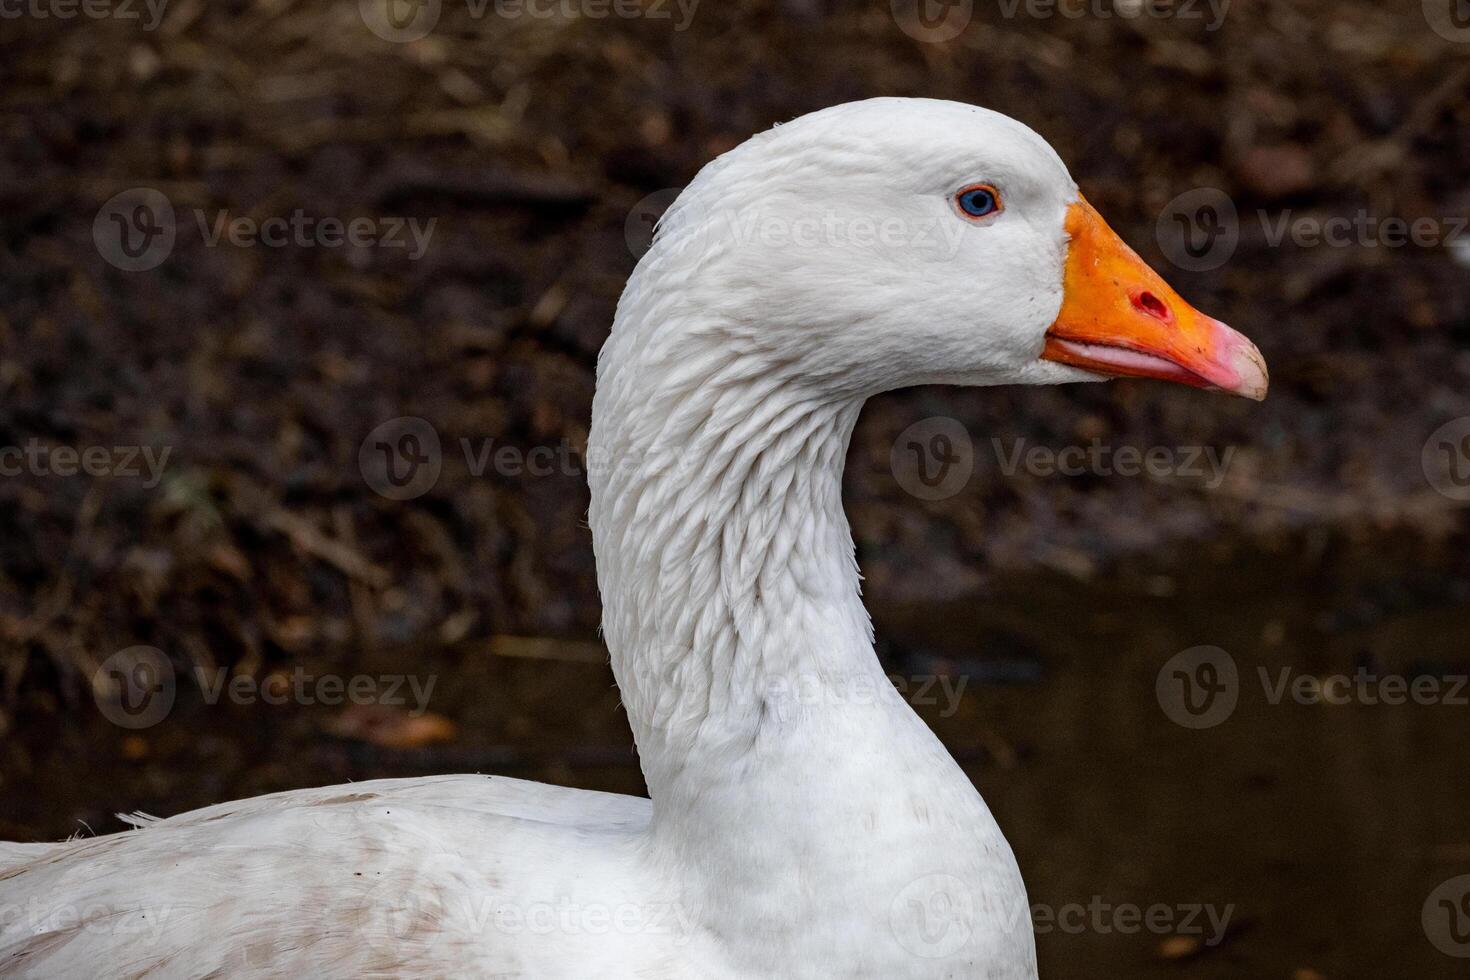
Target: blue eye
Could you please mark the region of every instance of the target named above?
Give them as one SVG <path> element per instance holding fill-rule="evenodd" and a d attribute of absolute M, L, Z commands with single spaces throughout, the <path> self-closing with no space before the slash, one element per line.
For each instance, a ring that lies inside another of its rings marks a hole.
<path fill-rule="evenodd" d="M 999 195 L 995 188 L 988 185 L 977 185 L 961 191 L 955 198 L 960 209 L 968 217 L 979 218 L 988 216 L 1001 210 Z"/>

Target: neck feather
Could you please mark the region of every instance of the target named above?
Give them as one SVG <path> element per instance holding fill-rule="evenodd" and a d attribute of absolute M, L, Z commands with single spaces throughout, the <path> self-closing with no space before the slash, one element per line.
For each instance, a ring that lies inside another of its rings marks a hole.
<path fill-rule="evenodd" d="M 605 639 L 655 801 L 683 768 L 709 763 L 709 756 L 745 748 L 810 686 L 878 671 L 867 615 L 860 602 L 852 541 L 840 500 L 844 454 L 862 402 L 854 397 L 827 398 L 801 383 L 788 366 L 753 357 L 727 335 L 726 346 L 702 344 L 706 354 L 662 351 L 656 343 L 610 345 L 603 355 L 589 454 L 593 469 L 591 521 L 603 594 Z"/>
<path fill-rule="evenodd" d="M 604 604 L 604 632 L 653 803 L 652 854 L 684 890 L 681 899 L 730 928 L 765 938 L 742 952 L 745 975 L 777 975 L 796 953 L 833 966 L 833 975 L 858 975 L 858 963 L 883 962 L 875 976 L 913 976 L 914 957 L 896 945 L 885 953 L 854 951 L 851 939 L 890 921 L 895 896 L 924 876 L 942 873 L 977 882 L 1002 881 L 1001 896 L 1026 905 L 1013 857 L 973 785 L 883 675 L 875 653 L 841 497 L 842 464 L 863 396 L 812 383 L 810 373 L 760 346 L 759 332 L 745 332 L 704 311 L 697 323 L 651 316 L 632 283 L 601 359 L 589 446 L 590 519 Z M 1029 928 L 992 938 L 1013 957 L 1030 957 Z M 840 892 L 850 900 L 837 909 L 825 897 Z"/>

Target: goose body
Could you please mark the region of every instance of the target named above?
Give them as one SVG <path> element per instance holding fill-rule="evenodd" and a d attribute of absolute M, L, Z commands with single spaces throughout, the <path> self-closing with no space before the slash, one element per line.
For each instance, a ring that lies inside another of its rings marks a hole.
<path fill-rule="evenodd" d="M 706 167 L 675 204 L 627 287 L 599 362 L 589 453 L 592 528 L 608 644 L 652 801 L 477 775 L 387 780 L 275 794 L 149 822 L 119 834 L 49 845 L 0 845 L 0 976 L 395 976 L 662 980 L 1028 978 L 1037 974 L 1026 892 L 1009 846 L 974 786 L 886 679 L 876 658 L 839 491 L 847 441 L 867 396 L 915 383 L 1046 384 L 1130 374 L 1262 397 L 1267 379 L 1258 354 L 1245 338 L 1192 309 L 1109 232 L 1045 141 L 1016 121 L 975 107 L 925 100 L 883 99 L 832 107 L 759 135 Z"/>

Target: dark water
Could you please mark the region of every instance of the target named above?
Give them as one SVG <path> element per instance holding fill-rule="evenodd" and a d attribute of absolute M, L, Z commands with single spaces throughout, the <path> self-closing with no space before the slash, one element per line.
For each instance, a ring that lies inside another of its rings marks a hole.
<path fill-rule="evenodd" d="M 1001 631 L 1023 634 L 1045 652 L 1046 679 L 1035 688 L 984 689 L 971 701 L 975 716 L 935 722 L 951 746 L 974 745 L 978 729 L 1010 743 L 1016 762 L 969 767 L 1017 851 L 1034 902 L 1055 909 L 1099 902 L 1105 923 L 1130 924 L 1105 913 L 1112 907 L 1169 905 L 1178 923 L 1196 905 L 1232 911 L 1224 941 L 1181 963 L 1160 960 L 1161 936 L 1094 927 L 1039 935 L 1043 976 L 1288 976 L 1310 969 L 1329 977 L 1470 977 L 1470 960 L 1449 958 L 1427 940 L 1420 914 L 1437 884 L 1470 871 L 1470 777 L 1463 750 L 1470 731 L 1470 694 L 1459 679 L 1470 672 L 1470 611 L 1463 582 L 1384 542 L 1359 548 L 1328 547 L 1312 555 L 1310 542 L 1296 542 L 1276 553 L 1191 561 L 1182 573 L 1160 577 L 1145 570 L 1084 588 L 1065 582 L 1029 581 L 984 603 L 910 615 L 909 630 L 980 636 Z M 1155 692 L 1159 670 L 1174 653 L 1205 643 L 1227 650 L 1237 667 L 1236 708 L 1217 726 L 1193 730 L 1171 722 Z M 1438 683 L 1438 704 L 1368 704 L 1369 697 L 1395 695 L 1390 681 L 1350 688 L 1352 704 L 1301 703 L 1288 692 L 1273 703 L 1284 669 L 1306 695 L 1312 684 L 1299 676 L 1355 675 L 1360 666 L 1373 677 L 1421 677 L 1421 696 Z"/>
<path fill-rule="evenodd" d="M 1470 672 L 1470 581 L 1457 551 L 1384 536 L 1360 543 L 1301 535 L 1249 548 L 1201 547 L 1168 560 L 1126 564 L 1093 581 L 1034 574 L 1000 581 L 989 594 L 942 604 L 873 607 L 886 654 L 909 694 L 975 779 L 1012 841 L 1031 890 L 1045 977 L 1450 977 L 1470 975 L 1470 959 L 1453 958 L 1430 942 L 1423 915 L 1451 952 L 1470 953 L 1470 918 L 1456 919 L 1458 895 L 1430 897 L 1440 883 L 1470 871 L 1470 777 L 1463 750 L 1470 727 L 1470 694 L 1453 679 Z M 482 645 L 384 653 L 349 673 L 410 670 L 435 682 L 430 707 L 456 721 L 460 738 L 445 745 L 390 751 L 327 733 L 341 709 L 321 706 L 209 705 L 186 682 L 167 721 L 130 734 L 106 722 L 90 702 L 30 708 L 18 718 L 2 753 L 0 833 L 24 840 L 119 828 L 110 813 L 137 809 L 166 814 L 237 796 L 341 780 L 452 771 L 490 771 L 600 789 L 639 793 L 641 782 L 608 671 L 587 642 L 532 648 L 533 658 L 495 656 Z M 1203 644 L 1226 651 L 1235 670 L 1234 711 L 1213 727 L 1189 728 L 1170 720 L 1181 702 L 1155 683 L 1173 655 Z M 1347 704 L 1300 703 L 1289 691 L 1361 670 L 1370 680 L 1350 688 Z M 1391 675 L 1438 685 L 1433 704 L 1364 703 L 1392 691 Z"/>

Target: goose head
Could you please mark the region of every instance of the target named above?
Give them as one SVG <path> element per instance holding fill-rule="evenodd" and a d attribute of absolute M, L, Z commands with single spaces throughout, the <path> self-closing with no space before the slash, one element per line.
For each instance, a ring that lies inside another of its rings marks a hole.
<path fill-rule="evenodd" d="M 1254 343 L 1190 305 L 1125 244 L 1083 197 L 1058 155 L 1040 136 L 1014 119 L 973 106 L 936 100 L 888 98 L 838 105 L 758 135 L 705 167 L 665 216 L 645 264 L 679 294 L 678 305 L 715 315 L 721 348 L 764 355 L 766 363 L 788 368 L 786 376 L 860 395 L 916 384 L 1044 384 L 1123 377 L 1155 378 L 1262 399 L 1267 389 L 1267 369 Z"/>

